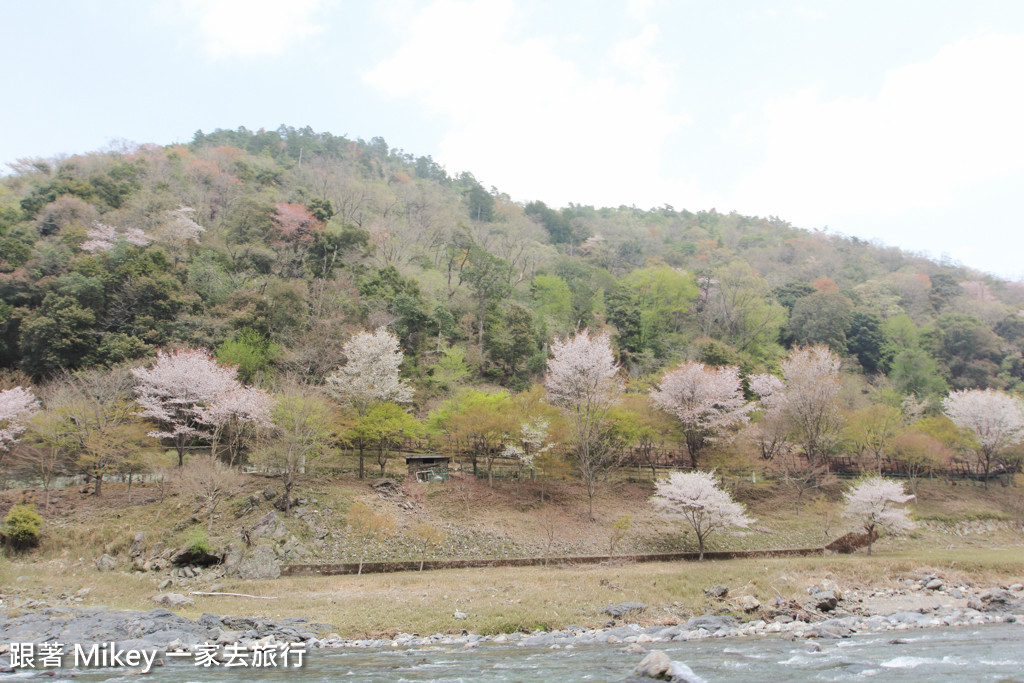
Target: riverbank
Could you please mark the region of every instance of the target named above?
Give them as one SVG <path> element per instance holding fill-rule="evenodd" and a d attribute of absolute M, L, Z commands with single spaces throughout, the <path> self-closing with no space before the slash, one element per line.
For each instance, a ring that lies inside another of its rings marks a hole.
<path fill-rule="evenodd" d="M 174 606 L 173 618 L 234 631 L 250 630 L 211 623 L 206 614 L 240 614 L 263 624 L 261 638 L 274 632 L 276 624 L 300 625 L 309 638 L 339 646 L 411 646 L 431 643 L 440 646 L 462 645 L 463 632 L 476 635 L 474 642 L 518 642 L 532 634 L 571 631 L 584 639 L 632 624 L 648 636 L 676 627 L 679 635 L 697 630 L 683 626 L 708 614 L 729 624 L 724 630 L 728 635 L 786 632 L 802 634 L 814 625 L 838 619 L 852 619 L 838 625 L 855 631 L 873 617 L 913 613 L 946 625 L 1007 614 L 1024 614 L 1019 586 L 1024 580 L 1019 548 L 985 551 L 942 550 L 910 555 L 847 556 L 570 567 L 456 570 L 354 577 L 300 577 L 261 581 L 226 580 L 211 570 L 160 593 L 137 572 L 67 573 L 55 578 L 44 566 L 4 564 L 0 569 L 5 588 L 4 611 L 9 623 L 42 614 L 66 621 L 84 608 L 102 614 L 117 611 L 152 612 L 154 597 Z M 987 610 L 983 596 L 995 585 L 1009 590 L 1010 611 Z M 195 633 L 198 640 L 218 636 L 211 631 Z M 194 595 L 215 592 L 241 595 Z"/>

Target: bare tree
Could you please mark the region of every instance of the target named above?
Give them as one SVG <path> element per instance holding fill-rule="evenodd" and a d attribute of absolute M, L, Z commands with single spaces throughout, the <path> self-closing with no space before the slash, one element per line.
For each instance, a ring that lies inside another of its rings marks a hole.
<path fill-rule="evenodd" d="M 184 495 L 194 498 L 207 517 L 208 529 L 212 529 L 215 513 L 219 504 L 241 491 L 246 479 L 242 474 L 233 468 L 222 463 L 211 454 L 192 456 L 179 473 L 176 484 L 179 491 Z"/>

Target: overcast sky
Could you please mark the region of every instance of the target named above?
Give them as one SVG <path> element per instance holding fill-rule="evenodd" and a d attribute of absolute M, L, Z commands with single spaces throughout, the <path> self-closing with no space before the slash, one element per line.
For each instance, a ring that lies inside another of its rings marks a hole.
<path fill-rule="evenodd" d="M 1024 6 L 1019 0 L 752 1 L 640 0 L 605 1 L 459 0 L 364 2 L 334 0 L 0 0 L 4 76 L 0 99 L 0 161 L 101 149 L 116 139 L 165 144 L 189 141 L 196 129 L 303 127 L 368 139 L 377 135 L 415 155 L 431 155 L 453 174 L 464 170 L 519 201 L 705 209 L 784 218 L 794 224 L 883 241 L 1017 279 L 1024 274 Z"/>

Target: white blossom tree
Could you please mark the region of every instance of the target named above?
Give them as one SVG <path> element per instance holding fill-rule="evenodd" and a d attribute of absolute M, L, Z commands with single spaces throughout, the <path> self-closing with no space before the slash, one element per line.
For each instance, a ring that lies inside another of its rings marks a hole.
<path fill-rule="evenodd" d="M 18 386 L 8 390 L 0 391 L 0 471 L 5 478 L 7 470 L 6 460 L 11 446 L 17 443 L 27 427 L 26 421 L 40 410 L 39 402 L 31 390 Z M 3 480 L 4 486 L 6 486 L 6 479 Z"/>
<path fill-rule="evenodd" d="M 1004 449 L 1020 443 L 1024 438 L 1024 413 L 1020 400 L 1003 392 L 987 389 L 983 390 L 967 390 L 951 392 L 943 401 L 944 410 L 949 418 L 959 427 L 972 433 L 977 441 L 977 457 L 979 466 L 983 471 L 985 485 L 987 489 L 990 475 Z"/>
<path fill-rule="evenodd" d="M 136 403 L 143 409 L 137 415 L 154 421 L 162 428 L 149 432 L 149 436 L 170 441 L 178 453 L 179 467 L 183 466 L 185 449 L 194 440 L 211 440 L 214 431 L 211 425 L 203 421 L 203 417 L 219 398 L 228 393 L 240 389 L 242 385 L 236 380 L 237 369 L 219 365 L 205 349 L 182 349 L 168 353 L 159 351 L 154 365 L 150 368 L 137 368 L 132 370 L 135 380 Z"/>
<path fill-rule="evenodd" d="M 778 427 L 783 424 L 802 449 L 811 466 L 823 464 L 839 437 L 843 424 L 838 398 L 841 387 L 839 372 L 840 360 L 828 347 L 821 346 L 794 348 L 781 367 L 783 379 L 760 375 L 751 378 L 751 389 L 760 395 L 765 412 L 764 418 L 772 428 L 772 438 L 779 438 Z"/>
<path fill-rule="evenodd" d="M 902 483 L 876 476 L 872 476 L 861 480 L 845 493 L 843 516 L 852 520 L 866 531 L 868 538 L 868 554 L 871 555 L 873 539 L 877 529 L 883 529 L 895 534 L 915 528 L 904 505 L 915 498 L 906 492 Z"/>
<path fill-rule="evenodd" d="M 262 432 L 273 428 L 271 413 L 275 399 L 266 391 L 257 387 L 247 386 L 239 386 L 217 396 L 210 405 L 199 408 L 198 421 L 212 428 L 211 441 L 211 455 L 216 456 L 218 447 L 222 440 L 226 443 L 228 450 L 228 465 L 234 465 L 244 445 Z"/>
<path fill-rule="evenodd" d="M 32 390 L 17 386 L 8 390 L 0 391 L 0 451 L 8 451 L 11 445 L 17 443 L 26 428 L 26 422 L 29 418 L 40 410 L 40 404 Z"/>
<path fill-rule="evenodd" d="M 362 331 L 353 335 L 343 348 L 347 362 L 325 378 L 327 390 L 331 396 L 350 407 L 360 419 L 364 418 L 372 404 L 388 401 L 405 404 L 412 400 L 413 391 L 407 382 L 399 377 L 399 369 L 403 359 L 398 338 L 383 327 L 371 332 Z M 359 454 L 359 477 L 364 478 L 364 456 L 365 444 L 363 438 L 356 438 Z"/>
<path fill-rule="evenodd" d="M 703 560 L 706 540 L 715 533 L 724 529 L 749 527 L 755 520 L 747 515 L 743 505 L 732 500 L 729 493 L 720 488 L 713 472 L 694 471 L 690 472 L 674 472 L 667 478 L 657 482 L 655 493 L 650 500 L 656 509 L 666 517 L 683 520 L 689 524 L 697 537 L 700 555 L 698 559 Z"/>
<path fill-rule="evenodd" d="M 663 376 L 660 383 L 649 392 L 654 403 L 681 422 L 692 467 L 698 467 L 698 458 L 701 451 L 724 431 L 745 424 L 755 404 L 746 401 L 743 395 L 738 366 L 707 367 L 699 362 L 687 361 Z"/>
<path fill-rule="evenodd" d="M 143 247 L 154 241 L 145 232 L 138 228 L 127 228 L 120 232 L 115 227 L 95 221 L 93 227 L 86 233 L 87 239 L 81 246 L 82 250 L 90 253 L 111 251 L 118 241 L 124 241 L 134 246 Z"/>
<path fill-rule="evenodd" d="M 551 346 L 552 357 L 547 361 L 546 390 L 551 403 L 561 408 L 569 427 L 569 440 L 581 477 L 587 487 L 590 516 L 593 520 L 593 499 L 599 474 L 615 463 L 614 453 L 608 444 L 609 428 L 608 412 L 618 401 L 624 386 L 619 376 L 620 367 L 615 360 L 607 332 L 592 337 L 587 329 L 570 338 L 555 339 Z"/>

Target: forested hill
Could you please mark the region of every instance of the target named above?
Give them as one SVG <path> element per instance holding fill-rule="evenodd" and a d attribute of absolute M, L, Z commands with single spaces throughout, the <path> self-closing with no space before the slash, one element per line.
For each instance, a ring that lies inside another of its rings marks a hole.
<path fill-rule="evenodd" d="M 399 336 L 406 355 L 406 374 L 417 383 L 420 404 L 461 384 L 486 383 L 521 389 L 540 377 L 550 338 L 583 327 L 612 329 L 620 358 L 640 387 L 665 367 L 685 358 L 740 365 L 744 371 L 770 370 L 792 345 L 823 343 L 842 354 L 846 369 L 860 369 L 871 384 L 924 398 L 967 386 L 1019 389 L 1024 376 L 1024 286 L 853 238 L 799 229 L 780 219 L 662 208 L 522 205 L 465 173 L 453 178 L 433 160 L 390 148 L 381 137 L 366 141 L 284 127 L 274 131 L 198 131 L 189 145 L 143 145 L 72 157 L 18 161 L 0 182 L 0 365 L 11 375 L 5 385 L 44 379 L 60 370 L 146 358 L 160 347 L 205 346 L 239 367 L 244 380 L 264 381 L 292 372 L 317 380 L 343 362 L 341 347 L 354 331 L 386 324 Z"/>

